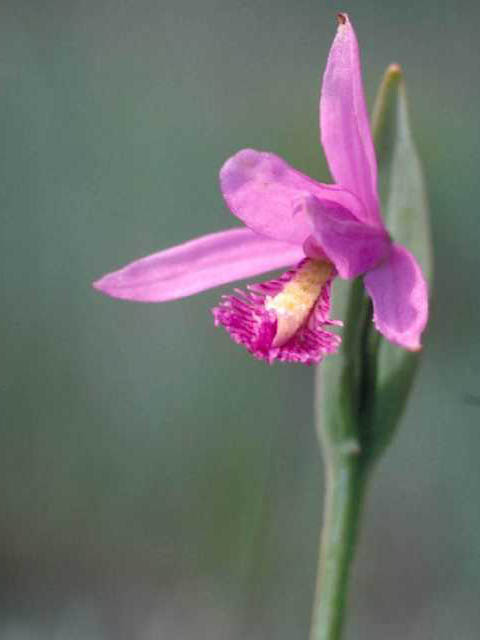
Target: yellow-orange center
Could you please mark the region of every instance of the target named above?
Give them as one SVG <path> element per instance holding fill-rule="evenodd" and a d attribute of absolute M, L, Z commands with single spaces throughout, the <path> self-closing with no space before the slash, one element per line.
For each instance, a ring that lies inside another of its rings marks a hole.
<path fill-rule="evenodd" d="M 298 270 L 294 276 L 277 296 L 266 298 L 266 308 L 275 312 L 277 317 L 277 330 L 272 346 L 277 347 L 282 346 L 299 330 L 308 317 L 321 293 L 322 288 L 332 275 L 332 266 L 329 262 L 309 259 Z"/>

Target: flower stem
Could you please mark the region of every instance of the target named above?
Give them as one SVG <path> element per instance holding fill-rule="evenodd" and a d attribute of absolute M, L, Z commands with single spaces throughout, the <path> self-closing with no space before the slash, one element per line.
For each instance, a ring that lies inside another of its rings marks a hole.
<path fill-rule="evenodd" d="M 324 523 L 321 539 L 316 591 L 310 640 L 340 640 L 345 616 L 349 577 L 358 531 L 359 520 L 368 472 L 368 467 L 361 455 L 353 451 L 345 451 L 332 457 L 326 464 L 326 497 L 324 511 Z"/>

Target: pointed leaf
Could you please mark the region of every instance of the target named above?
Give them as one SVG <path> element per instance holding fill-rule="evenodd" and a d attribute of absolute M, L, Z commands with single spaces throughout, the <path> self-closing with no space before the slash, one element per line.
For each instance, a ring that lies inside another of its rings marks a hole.
<path fill-rule="evenodd" d="M 406 246 L 419 261 L 427 281 L 431 282 L 432 272 L 432 255 L 428 206 L 424 179 L 419 157 L 412 135 L 404 77 L 401 68 L 397 65 L 391 65 L 386 71 L 376 99 L 372 121 L 379 173 L 379 187 L 384 219 L 395 242 Z"/>
<path fill-rule="evenodd" d="M 402 69 L 397 65 L 391 65 L 386 72 L 376 100 L 373 118 L 373 128 L 379 174 L 379 188 L 386 224 L 395 242 L 408 248 L 420 262 L 427 281 L 431 286 L 432 274 L 432 255 L 428 207 L 423 175 L 418 154 L 413 140 L 408 111 L 408 105 Z M 406 351 L 372 334 L 370 338 L 370 359 L 375 369 L 375 389 L 372 413 L 369 417 L 371 433 L 371 443 L 377 453 L 388 443 L 404 410 L 418 364 L 419 354 Z"/>

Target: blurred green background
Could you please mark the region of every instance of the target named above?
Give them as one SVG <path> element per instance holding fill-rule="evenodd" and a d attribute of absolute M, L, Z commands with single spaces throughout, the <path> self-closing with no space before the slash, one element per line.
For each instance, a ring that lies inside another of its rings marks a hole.
<path fill-rule="evenodd" d="M 479 203 L 480 5 L 472 0 L 408 2 L 363 0 L 344 5 L 312 0 L 2 0 L 0 11 L 0 195 L 2 227 L 0 238 L 1 315 L 0 556 L 0 640 L 302 639 L 307 638 L 322 504 L 322 467 L 313 429 L 313 370 L 296 366 L 267 366 L 252 359 L 212 325 L 210 310 L 220 296 L 218 290 L 167 305 L 137 305 L 103 298 L 89 287 L 94 278 L 139 256 L 236 223 L 223 204 L 217 188 L 217 169 L 230 154 L 245 146 L 272 150 L 311 175 L 329 179 L 318 142 L 317 109 L 320 79 L 335 29 L 335 11 L 349 10 L 361 43 L 366 86 L 370 105 L 386 64 L 399 61 L 405 69 L 415 134 L 427 174 L 436 258 L 436 289 L 422 367 L 399 435 L 379 466 L 368 502 L 355 571 L 347 638 L 359 640 L 475 640 L 480 634 L 480 464 L 480 344 L 478 336 Z"/>

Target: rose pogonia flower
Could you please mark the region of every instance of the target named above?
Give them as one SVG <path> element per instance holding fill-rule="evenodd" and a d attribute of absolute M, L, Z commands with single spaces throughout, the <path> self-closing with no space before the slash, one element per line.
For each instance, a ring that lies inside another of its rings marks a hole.
<path fill-rule="evenodd" d="M 300 173 L 275 154 L 247 149 L 240 151 L 226 162 L 220 172 L 220 187 L 228 208 L 247 226 L 208 235 L 138 260 L 98 280 L 93 286 L 112 297 L 148 302 L 160 302 L 187 296 L 213 287 L 287 266 L 293 267 L 278 279 L 248 286 L 246 291 L 236 290 L 234 295 L 224 296 L 213 312 L 216 324 L 224 327 L 235 341 L 243 345 L 256 357 L 272 362 L 276 360 L 316 363 L 339 347 L 340 337 L 327 329 L 336 322 L 329 320 L 331 283 L 335 276 L 350 279 L 362 276 L 367 291 L 373 302 L 375 326 L 388 340 L 409 350 L 420 349 L 420 336 L 427 322 L 428 308 L 427 286 L 417 260 L 406 248 L 393 243 L 382 221 L 377 186 L 377 166 L 362 84 L 360 57 L 356 36 L 347 15 L 339 13 L 337 33 L 330 51 L 323 79 L 320 103 L 321 140 L 335 185 L 322 184 Z"/>

